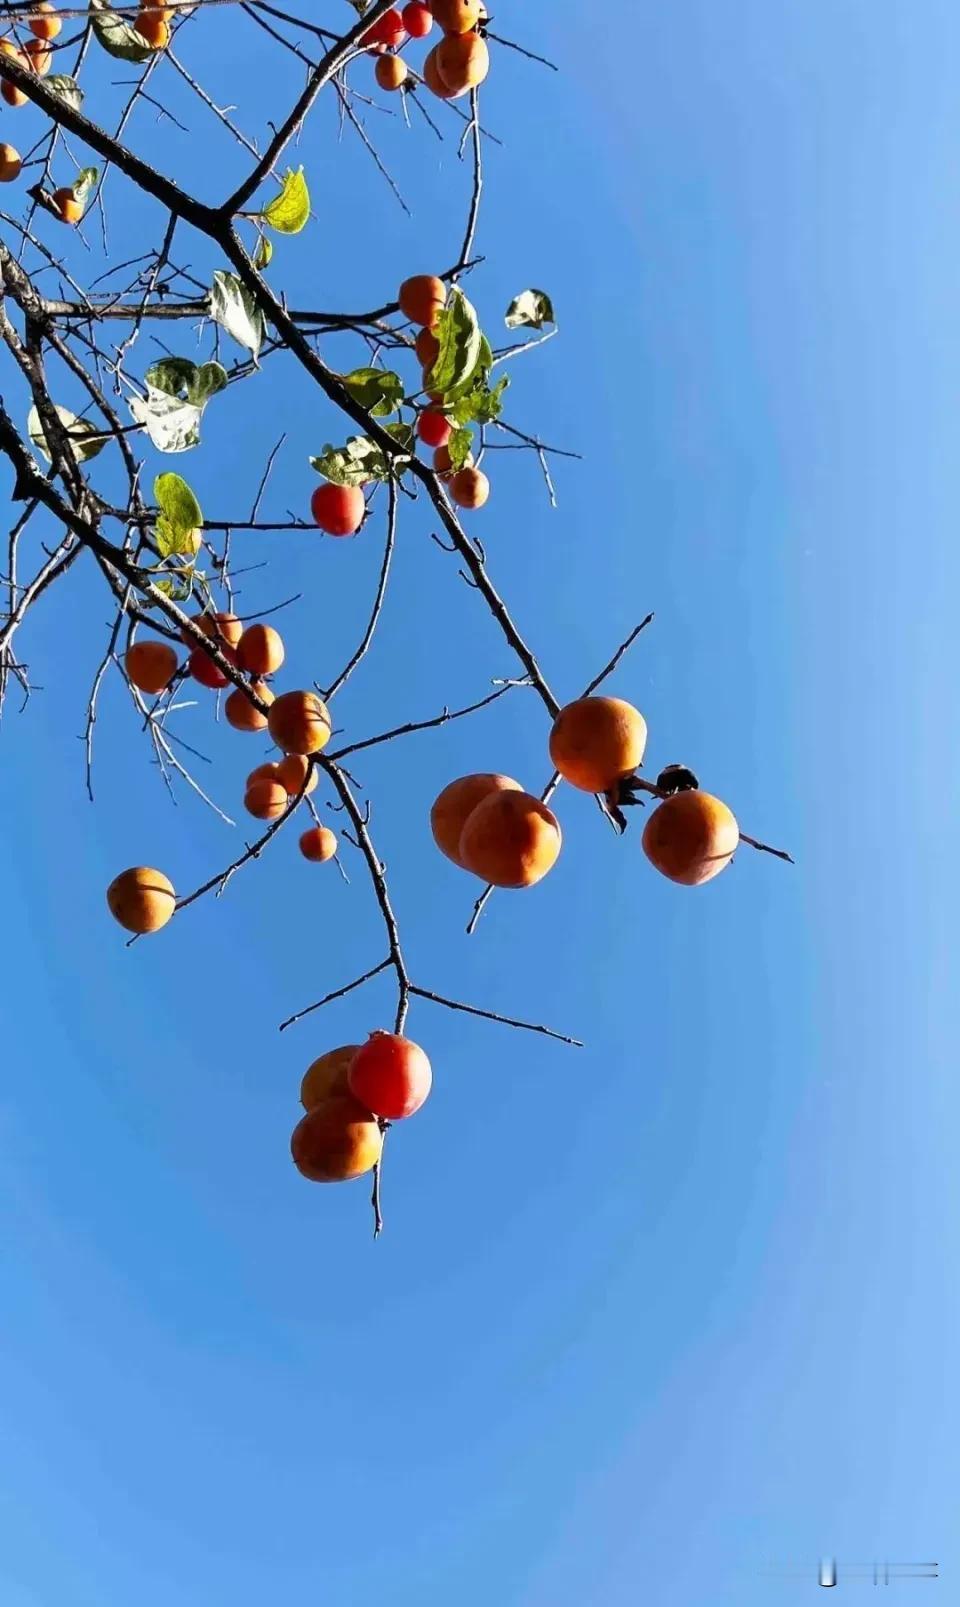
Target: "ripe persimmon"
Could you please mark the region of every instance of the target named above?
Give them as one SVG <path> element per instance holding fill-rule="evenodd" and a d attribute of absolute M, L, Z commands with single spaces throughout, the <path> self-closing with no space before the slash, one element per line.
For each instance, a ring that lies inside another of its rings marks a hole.
<path fill-rule="evenodd" d="M 475 807 L 466 819 L 457 848 L 463 867 L 497 887 L 518 888 L 534 885 L 551 869 L 559 854 L 562 840 L 558 819 L 539 799 L 520 791 L 500 790 L 490 794 Z"/>
<path fill-rule="evenodd" d="M 242 732 L 258 732 L 267 728 L 267 717 L 250 700 L 240 688 L 236 688 L 225 700 L 224 712 L 227 722 L 235 729 Z M 251 691 L 266 703 L 272 704 L 275 695 L 266 681 L 254 680 L 251 684 Z"/>
<path fill-rule="evenodd" d="M 5 79 L 0 84 L 0 93 L 10 107 L 19 107 L 25 105 L 30 97 L 10 81 Z M 29 62 L 22 52 L 8 40 L 1 40 L 0 45 L 0 52 L 12 58 L 24 67 L 29 66 Z M 57 194 L 61 192 L 56 192 L 54 196 L 55 202 Z"/>
<path fill-rule="evenodd" d="M 318 695 L 311 691 L 291 691 L 278 697 L 271 708 L 268 720 L 270 734 L 279 747 L 289 754 L 307 755 L 320 752 L 329 740 L 332 728 L 328 710 Z"/>
<path fill-rule="evenodd" d="M 433 17 L 429 6 L 421 0 L 410 0 L 401 13 L 402 21 L 408 35 L 412 38 L 419 38 L 426 37 L 431 31 L 433 24 Z"/>
<path fill-rule="evenodd" d="M 436 72 L 453 99 L 457 98 L 483 82 L 489 70 L 489 52 L 485 40 L 474 31 L 447 35 L 436 47 Z"/>
<path fill-rule="evenodd" d="M 299 848 L 303 857 L 311 862 L 324 863 L 334 858 L 337 852 L 338 842 L 336 835 L 330 828 L 323 826 L 315 826 L 305 831 L 299 838 Z"/>
<path fill-rule="evenodd" d="M 82 220 L 84 213 L 83 204 L 77 200 L 72 189 L 64 187 L 53 192 L 52 201 L 55 209 L 63 222 L 69 225 L 76 225 Z M 5 83 L 4 90 L 8 87 Z"/>
<path fill-rule="evenodd" d="M 3 142 L 0 146 L 0 182 L 12 182 L 18 178 L 22 168 L 22 157 L 15 147 Z"/>
<path fill-rule="evenodd" d="M 642 762 L 647 738 L 647 727 L 644 718 L 633 706 L 621 699 L 601 696 L 589 696 L 576 700 L 562 709 L 552 728 L 549 741 L 550 756 L 557 771 L 573 786 L 590 793 L 603 793 L 614 787 L 618 781 L 633 773 Z"/>
<path fill-rule="evenodd" d="M 354 1044 L 337 1048 L 325 1053 L 312 1062 L 305 1073 L 301 1083 L 300 1098 L 305 1110 L 311 1110 L 324 1100 L 334 1095 L 349 1094 L 347 1075 L 350 1064 L 360 1046 Z"/>
<path fill-rule="evenodd" d="M 362 488 L 352 486 L 342 486 L 329 482 L 316 488 L 311 497 L 311 512 L 315 523 L 329 535 L 340 537 L 352 535 L 359 529 L 365 516 L 366 506 Z"/>
<path fill-rule="evenodd" d="M 401 312 L 413 323 L 432 330 L 446 301 L 447 289 L 443 281 L 433 275 L 416 275 L 407 279 L 401 284 L 398 295 L 398 302 Z"/>
<path fill-rule="evenodd" d="M 378 57 L 374 71 L 377 84 L 386 91 L 397 91 L 405 84 L 409 75 L 409 70 L 403 58 L 394 54 L 383 54 Z"/>
<path fill-rule="evenodd" d="M 306 775 L 310 775 L 304 793 L 305 797 L 315 790 L 319 779 L 316 767 L 309 764 L 308 758 L 302 755 L 292 753 L 287 755 L 274 766 L 277 778 L 285 788 L 289 796 L 295 796 L 300 793 Z"/>
<path fill-rule="evenodd" d="M 414 1114 L 425 1102 L 432 1086 L 432 1071 L 428 1057 L 416 1043 L 399 1035 L 376 1030 L 357 1051 L 349 1066 L 347 1076 L 350 1089 L 357 1100 L 375 1115 L 385 1120 L 396 1121 Z"/>
<path fill-rule="evenodd" d="M 423 78 L 427 88 L 439 98 L 446 100 L 455 98 L 455 92 L 449 88 L 440 74 L 437 62 L 438 46 L 434 46 L 428 53 L 424 60 L 423 67 Z"/>
<path fill-rule="evenodd" d="M 189 675 L 201 685 L 212 690 L 220 690 L 229 684 L 229 677 L 224 673 L 205 649 L 197 647 L 190 654 L 187 662 Z M 232 663 L 234 656 L 233 650 L 221 642 L 217 644 L 221 653 Z"/>
<path fill-rule="evenodd" d="M 459 472 L 454 470 L 451 462 L 448 445 L 445 444 L 434 451 L 433 464 L 435 472 L 443 478 L 449 479 L 454 473 Z M 468 454 L 463 468 L 473 468 L 472 454 Z"/>
<path fill-rule="evenodd" d="M 165 49 L 170 40 L 170 28 L 162 10 L 151 8 L 144 8 L 139 11 L 134 24 L 136 31 L 152 49 L 157 51 Z"/>
<path fill-rule="evenodd" d="M 379 1160 L 382 1147 L 382 1134 L 379 1126 L 368 1110 L 349 1094 L 339 1094 L 325 1099 L 305 1114 L 296 1127 L 291 1138 L 291 1153 L 295 1164 L 303 1176 L 312 1181 L 329 1182 L 349 1180 L 370 1171 Z"/>
<path fill-rule="evenodd" d="M 481 17 L 481 7 L 480 0 L 431 0 L 431 7 L 433 18 L 447 35 L 461 35 L 475 29 Z"/>
<path fill-rule="evenodd" d="M 422 328 L 417 335 L 415 342 L 415 353 L 425 372 L 429 371 L 433 366 L 439 353 L 439 342 L 435 334 L 428 328 Z"/>
<path fill-rule="evenodd" d="M 428 409 L 420 412 L 417 417 L 416 425 L 418 437 L 428 446 L 439 449 L 447 444 L 452 433 L 452 426 L 449 420 L 443 413 Z"/>
<path fill-rule="evenodd" d="M 245 790 L 249 790 L 254 783 L 262 780 L 281 781 L 278 764 L 271 762 L 265 762 L 249 773 L 245 786 Z"/>
<path fill-rule="evenodd" d="M 392 7 L 374 23 L 361 38 L 361 44 L 373 51 L 398 48 L 405 41 L 406 33 L 400 12 Z"/>
<path fill-rule="evenodd" d="M 108 887 L 106 896 L 109 909 L 116 921 L 128 931 L 141 935 L 154 932 L 164 926 L 174 914 L 176 897 L 172 883 L 163 873 L 153 868 L 140 866 L 130 868 L 117 876 Z"/>
<path fill-rule="evenodd" d="M 729 808 L 716 797 L 698 790 L 683 790 L 662 801 L 647 820 L 642 837 L 643 850 L 655 868 L 674 882 L 688 886 L 701 885 L 719 874 L 729 863 L 740 841 L 738 823 Z"/>
<path fill-rule="evenodd" d="M 288 806 L 289 799 L 285 789 L 280 782 L 267 779 L 253 781 L 246 789 L 244 800 L 244 806 L 251 815 L 260 820 L 274 820 L 284 813 Z"/>
<path fill-rule="evenodd" d="M 508 776 L 496 773 L 476 773 L 459 778 L 448 784 L 437 797 L 431 809 L 430 820 L 432 835 L 442 853 L 457 865 L 464 869 L 459 846 L 466 821 L 477 805 L 492 793 L 502 791 L 523 792 L 520 784 Z"/>
<path fill-rule="evenodd" d="M 280 633 L 268 625 L 257 623 L 247 627 L 237 645 L 237 664 L 251 675 L 260 676 L 274 673 L 283 665 L 285 654 L 284 644 Z"/>
<path fill-rule="evenodd" d="M 50 73 L 53 62 L 53 53 L 45 41 L 37 37 L 28 41 L 24 47 L 24 52 L 29 64 L 39 76 L 46 76 Z"/>
<path fill-rule="evenodd" d="M 474 510 L 483 507 L 489 498 L 490 490 L 489 480 L 481 469 L 471 466 L 465 466 L 451 476 L 449 483 L 450 496 L 457 505 L 465 509 Z"/>
<path fill-rule="evenodd" d="M 148 694 L 158 694 L 167 688 L 177 671 L 178 657 L 172 646 L 165 642 L 148 640 L 134 642 L 125 655 L 125 667 L 128 678 L 135 687 Z"/>
<path fill-rule="evenodd" d="M 223 650 L 226 646 L 236 650 L 242 637 L 244 628 L 242 623 L 233 613 L 224 612 L 198 614 L 194 616 L 191 622 Z M 196 646 L 194 638 L 184 630 L 181 634 L 186 645 L 192 649 Z"/>
<path fill-rule="evenodd" d="M 62 22 L 54 6 L 47 0 L 39 0 L 32 9 L 32 14 L 28 21 L 28 26 L 32 34 L 40 41 L 49 41 L 57 37 L 62 28 Z"/>

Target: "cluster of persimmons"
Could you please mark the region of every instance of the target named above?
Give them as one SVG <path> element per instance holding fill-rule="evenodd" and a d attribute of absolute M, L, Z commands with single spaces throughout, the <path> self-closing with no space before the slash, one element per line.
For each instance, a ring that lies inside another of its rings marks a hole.
<path fill-rule="evenodd" d="M 436 844 L 452 862 L 499 888 L 524 888 L 539 882 L 557 862 L 562 842 L 560 823 L 543 801 L 524 791 L 519 782 L 504 774 L 480 773 L 457 778 L 441 791 L 431 810 L 431 827 Z M 581 791 L 603 795 L 613 809 L 634 801 L 632 784 L 646 748 L 647 726 L 638 710 L 622 699 L 589 695 L 566 706 L 559 713 L 550 734 L 549 753 L 558 775 Z M 658 870 L 678 884 L 696 886 L 711 880 L 727 866 L 739 843 L 739 827 L 731 811 L 721 800 L 699 790 L 690 771 L 674 766 L 659 778 L 659 789 L 667 794 L 649 816 L 642 838 L 643 851 Z"/>
<path fill-rule="evenodd" d="M 280 670 L 286 653 L 281 635 L 272 627 L 259 621 L 246 626 L 231 613 L 204 613 L 194 621 L 227 660 L 244 673 L 251 691 L 269 709 L 265 715 L 238 686 L 224 700 L 225 719 L 236 731 L 254 733 L 267 731 L 281 752 L 281 758 L 258 765 L 247 778 L 243 805 L 257 820 L 274 821 L 286 813 L 293 801 L 314 791 L 318 781 L 309 757 L 323 749 L 333 731 L 326 705 L 314 691 L 288 691 L 276 697 L 267 677 Z M 124 660 L 129 683 L 146 694 L 156 695 L 168 690 L 178 676 L 188 676 L 205 688 L 221 690 L 231 683 L 208 651 L 188 640 L 191 651 L 183 666 L 174 647 L 168 642 L 149 639 L 132 643 Z M 116 920 L 128 930 L 140 936 L 161 929 L 175 913 L 176 896 L 172 885 L 164 874 L 150 867 L 133 867 L 120 874 L 108 888 L 108 905 Z M 318 823 L 301 834 L 299 844 L 302 857 L 316 864 L 334 859 L 339 845 L 334 831 Z"/>
<path fill-rule="evenodd" d="M 435 23 L 442 32 L 443 38 L 430 49 L 423 63 L 422 78 L 428 89 L 440 99 L 456 99 L 483 83 L 489 71 L 489 50 L 480 28 L 488 16 L 483 0 L 412 0 L 401 9 L 391 8 L 374 23 L 362 38 L 367 49 L 378 56 L 374 77 L 381 88 L 388 91 L 404 89 L 411 77 L 410 67 L 398 52 L 408 38 L 424 38 L 432 32 Z"/>
<path fill-rule="evenodd" d="M 415 429 L 418 441 L 433 451 L 433 469 L 444 483 L 453 503 L 468 512 L 485 506 L 490 494 L 490 481 L 468 452 L 465 462 L 455 468 L 448 447 L 454 428 L 443 392 L 430 389 L 430 378 L 440 350 L 436 329 L 447 298 L 447 285 L 434 275 L 415 275 L 402 282 L 398 295 L 399 310 L 420 329 L 413 346 L 422 369 L 422 395 L 427 401 L 417 409 Z M 327 534 L 336 537 L 352 536 L 359 530 L 367 512 L 363 487 L 329 482 L 318 486 L 311 497 L 311 513 L 315 523 Z"/>
<path fill-rule="evenodd" d="M 38 0 L 27 23 L 31 38 L 21 46 L 12 38 L 0 39 L 0 52 L 15 59 L 21 66 L 42 76 L 49 75 L 53 62 L 51 43 L 61 31 L 62 22 L 50 0 Z M 11 144 L 3 143 L 0 147 L 0 182 L 14 182 L 22 171 L 22 159 L 19 151 Z M 76 202 L 70 189 L 60 189 L 54 193 L 53 202 L 64 222 L 77 222 L 82 214 L 82 207 Z M 15 108 L 26 104 L 29 97 L 17 86 L 6 79 L 0 85 L 0 93 L 7 105 Z"/>
<path fill-rule="evenodd" d="M 53 64 L 52 42 L 61 32 L 62 20 L 51 0 L 35 0 L 26 24 L 31 37 L 21 45 L 15 37 L 0 39 L 0 52 L 13 58 L 23 67 L 45 77 L 50 74 Z M 163 50 L 169 42 L 170 30 L 164 13 L 176 10 L 176 4 L 156 4 L 156 0 L 140 0 L 135 29 L 145 44 L 154 50 Z M 70 185 L 55 189 L 50 198 L 52 209 L 65 224 L 77 225 L 84 215 L 84 204 Z M 12 182 L 18 178 L 22 169 L 22 159 L 18 150 L 10 144 L 0 142 L 0 182 Z M 29 98 L 19 87 L 8 80 L 0 82 L 0 94 L 10 107 L 27 105 Z"/>
<path fill-rule="evenodd" d="M 379 1158 L 385 1126 L 417 1111 L 431 1090 L 431 1067 L 423 1050 L 405 1037 L 378 1031 L 362 1046 L 352 1045 L 328 1051 L 311 1064 L 303 1079 L 300 1098 L 306 1112 L 292 1135 L 292 1155 L 300 1172 L 311 1181 L 344 1181 L 369 1171 Z M 508 775 L 484 772 L 458 778 L 445 787 L 433 804 L 429 820 L 436 845 L 455 864 L 498 888 L 525 888 L 539 882 L 555 864 L 561 849 L 561 829 L 555 813 Z M 632 787 L 646 748 L 647 726 L 639 710 L 620 698 L 593 695 L 579 699 L 560 710 L 549 735 L 549 755 L 560 777 L 581 791 L 602 795 L 613 809 L 633 801 Z M 675 766 L 658 778 L 662 797 L 647 821 L 641 845 L 654 867 L 675 882 L 693 887 L 711 880 L 728 865 L 740 841 L 737 821 L 724 802 L 700 790 L 690 772 Z M 243 730 L 267 729 L 283 757 L 262 765 L 248 777 L 246 807 L 260 819 L 276 819 L 317 783 L 310 757 L 322 751 L 332 731 L 328 711 L 315 692 L 291 691 L 272 699 L 266 717 L 237 689 L 227 703 L 238 697 L 248 712 L 230 722 Z M 108 906 L 119 924 L 138 935 L 160 929 L 176 911 L 176 894 L 167 876 L 151 867 L 133 867 L 120 874 L 107 889 Z M 272 628 L 258 623 L 246 628 L 231 615 L 204 615 L 197 621 L 253 680 L 261 698 L 267 683 L 259 678 L 282 664 L 282 644 Z M 129 649 L 126 667 L 131 680 L 145 691 L 162 690 L 178 672 L 175 653 L 163 643 L 143 642 Z M 308 859 L 325 860 L 335 852 L 337 839 L 325 827 L 315 827 L 301 838 L 301 850 Z M 193 649 L 188 672 L 208 686 L 228 681 L 201 647 Z"/>
<path fill-rule="evenodd" d="M 310 1181 L 344 1181 L 369 1172 L 380 1158 L 384 1130 L 388 1124 L 415 1114 L 430 1093 L 432 1074 L 429 1058 L 416 1043 L 400 1035 L 375 1030 L 364 1045 L 350 1045 L 331 1050 L 312 1062 L 302 1079 L 300 1096 L 305 1112 L 292 1134 L 291 1150 L 296 1167 Z"/>

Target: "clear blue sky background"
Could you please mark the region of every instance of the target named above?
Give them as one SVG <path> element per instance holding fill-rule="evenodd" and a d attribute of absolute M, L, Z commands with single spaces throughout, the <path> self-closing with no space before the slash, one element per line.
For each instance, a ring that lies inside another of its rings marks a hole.
<path fill-rule="evenodd" d="M 343 1607 L 749 1607 L 810 1601 L 816 1557 L 941 1561 L 947 1600 L 957 1558 L 957 1043 L 954 968 L 960 320 L 956 170 L 960 20 L 950 0 L 742 0 L 586 8 L 564 1 L 498 13 L 498 25 L 559 61 L 560 77 L 497 50 L 483 118 L 509 142 L 489 150 L 474 299 L 493 331 L 511 294 L 532 283 L 554 294 L 561 337 L 517 365 L 508 417 L 586 458 L 558 466 L 556 513 L 527 454 L 492 457 L 493 497 L 478 521 L 493 570 L 561 697 L 573 695 L 650 607 L 658 618 L 611 685 L 648 714 L 650 766 L 685 759 L 753 832 L 793 848 L 796 870 L 746 851 L 716 884 L 691 893 L 657 879 L 632 832 L 615 842 L 585 797 L 561 795 L 565 854 L 541 888 L 496 899 L 472 941 L 462 934 L 475 889 L 431 848 L 426 812 L 438 786 L 467 769 L 502 768 L 538 789 L 548 773 L 544 711 L 532 694 L 359 760 L 415 976 L 425 985 L 583 1035 L 578 1051 L 417 1004 L 409 1023 L 436 1066 L 434 1098 L 389 1145 L 383 1240 L 371 1243 L 366 1185 L 310 1189 L 286 1156 L 301 1072 L 313 1055 L 389 1021 L 393 998 L 379 983 L 281 1037 L 280 1019 L 380 958 L 381 932 L 363 869 L 305 868 L 291 838 L 159 936 L 128 951 L 104 910 L 103 887 L 127 863 L 158 862 L 185 891 L 228 860 L 239 839 L 186 794 L 171 808 L 116 676 L 98 724 L 97 807 L 85 804 L 79 733 L 110 610 L 95 577 L 82 574 L 39 607 L 20 644 L 42 693 L 4 718 L 1 782 L 6 844 L 0 1279 L 0 1596 L 9 1607 L 243 1607 L 316 1598 Z M 368 113 L 415 217 L 406 219 L 355 140 L 322 108 L 302 142 L 317 220 L 274 259 L 292 303 L 376 305 L 403 275 L 454 260 L 470 179 L 451 142 Z M 352 737 L 472 699 L 515 666 L 490 620 L 433 542 L 424 504 L 406 509 L 379 649 L 336 705 Z M 245 514 L 270 445 L 287 430 L 267 511 L 305 510 L 314 479 L 305 460 L 340 428 L 318 394 L 277 360 L 209 408 L 202 450 L 181 461 L 211 516 Z M 290 685 L 331 678 L 357 638 L 379 560 L 383 510 L 353 545 L 295 534 L 251 541 L 243 612 L 304 592 L 286 615 Z M 236 12 L 186 28 L 179 51 L 243 125 L 258 131 L 301 81 Z M 152 85 L 191 127 L 192 141 L 140 111 L 130 141 L 218 197 L 240 166 L 167 65 Z M 233 808 L 259 743 L 213 727 L 207 703 L 182 717 L 216 798 Z M 116 254 L 140 248 L 157 215 L 110 177 Z M 97 59 L 87 109 L 110 124 L 128 73 Z M 101 270 L 94 227 L 70 256 L 85 276 Z M 205 275 L 218 263 L 186 237 L 178 247 Z M 22 147 L 42 124 L 31 108 L 17 115 Z M 349 341 L 329 350 L 342 367 L 364 359 Z M 812 1570 L 796 1581 L 760 1575 L 793 1563 Z"/>

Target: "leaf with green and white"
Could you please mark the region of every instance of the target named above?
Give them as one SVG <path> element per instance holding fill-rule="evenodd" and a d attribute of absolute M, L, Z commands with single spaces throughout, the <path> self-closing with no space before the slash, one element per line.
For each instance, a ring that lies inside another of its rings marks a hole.
<path fill-rule="evenodd" d="M 106 0 L 90 0 L 90 20 L 98 42 L 111 56 L 127 62 L 143 63 L 151 59 L 155 53 L 145 38 L 113 11 Z"/>
<path fill-rule="evenodd" d="M 475 310 L 461 290 L 455 288 L 450 291 L 445 307 L 440 312 L 435 332 L 439 345 L 438 355 L 425 380 L 426 390 L 447 396 L 470 380 L 480 363 L 483 338 Z"/>
<path fill-rule="evenodd" d="M 326 444 L 320 457 L 310 457 L 311 466 L 326 479 L 338 485 L 358 487 L 373 481 L 387 481 L 391 475 L 392 468 L 400 467 L 407 460 L 404 454 L 397 454 L 390 459 L 377 443 L 366 437 L 351 437 L 343 447 L 337 448 Z M 398 426 L 387 427 L 394 433 Z M 405 431 L 410 426 L 400 426 Z"/>
<path fill-rule="evenodd" d="M 254 299 L 237 277 L 219 269 L 213 276 L 213 282 L 208 297 L 210 316 L 228 332 L 234 340 L 257 356 L 263 340 L 265 326 L 263 316 Z"/>
<path fill-rule="evenodd" d="M 99 176 L 99 169 L 93 165 L 82 169 L 71 187 L 72 194 L 78 203 L 84 204 L 88 196 L 97 183 Z"/>
<path fill-rule="evenodd" d="M 202 409 L 213 395 L 227 387 L 228 379 L 226 371 L 219 362 L 211 361 L 198 365 L 190 359 L 172 356 L 157 361 L 147 371 L 145 377 L 147 384 Z"/>
<path fill-rule="evenodd" d="M 202 409 L 188 402 L 182 401 L 165 391 L 148 384 L 146 398 L 136 395 L 129 398 L 128 404 L 134 420 L 145 428 L 152 443 L 159 451 L 166 453 L 178 453 L 191 449 L 199 443 Z"/>
<path fill-rule="evenodd" d="M 547 324 L 556 324 L 553 306 L 550 296 L 544 291 L 539 289 L 526 289 L 512 300 L 505 315 L 505 323 L 508 328 L 530 327 L 541 329 Z"/>
<path fill-rule="evenodd" d="M 219 363 L 211 362 L 198 365 L 191 360 L 174 356 L 159 360 L 148 369 L 145 376 L 147 395 L 130 397 L 128 405 L 135 420 L 144 426 L 153 445 L 162 452 L 177 453 L 196 447 L 200 438 L 200 421 L 207 402 L 227 385 L 227 373 Z"/>
<path fill-rule="evenodd" d="M 398 409 L 404 394 L 404 386 L 399 374 L 373 367 L 362 367 L 342 376 L 342 382 L 352 398 L 359 403 L 374 417 L 385 417 Z"/>
<path fill-rule="evenodd" d="M 79 418 L 68 409 L 57 406 L 55 410 L 79 462 L 87 461 L 97 456 L 106 443 L 107 437 L 89 421 Z M 36 407 L 32 407 L 28 413 L 27 428 L 30 441 L 48 461 L 52 463 L 52 457 L 42 423 Z"/>
<path fill-rule="evenodd" d="M 76 80 L 72 76 L 65 74 L 54 74 L 47 78 L 46 82 L 47 88 L 60 97 L 73 110 L 80 111 L 84 97 L 83 92 Z"/>
<path fill-rule="evenodd" d="M 284 176 L 280 193 L 259 213 L 259 218 L 276 232 L 289 235 L 299 234 L 305 226 L 310 217 L 310 198 L 302 167 L 296 170 L 288 169 Z"/>
<path fill-rule="evenodd" d="M 180 475 L 169 471 L 157 476 L 154 482 L 154 496 L 160 511 L 156 524 L 156 536 L 158 549 L 164 558 L 174 555 L 195 555 L 196 534 L 202 528 L 203 516 L 198 500 L 189 485 Z"/>

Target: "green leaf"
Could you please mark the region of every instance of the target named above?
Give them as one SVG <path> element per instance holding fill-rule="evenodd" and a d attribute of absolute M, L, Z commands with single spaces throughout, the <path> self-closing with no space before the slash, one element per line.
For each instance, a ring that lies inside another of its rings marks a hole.
<path fill-rule="evenodd" d="M 415 432 L 412 425 L 404 422 L 394 422 L 386 425 L 384 430 L 396 440 L 405 453 L 412 453 L 415 440 Z M 398 456 L 394 462 L 403 460 Z"/>
<path fill-rule="evenodd" d="M 141 35 L 119 16 L 113 12 L 107 0 L 90 0 L 90 20 L 99 43 L 111 56 L 128 62 L 143 63 L 151 59 L 154 54 L 153 49 Z"/>
<path fill-rule="evenodd" d="M 459 428 L 452 433 L 447 444 L 451 467 L 457 470 L 464 467 L 470 455 L 473 439 L 473 432 L 468 428 Z"/>
<path fill-rule="evenodd" d="M 227 372 L 218 362 L 210 361 L 199 366 L 193 379 L 187 388 L 187 399 L 197 406 L 204 407 L 211 397 L 226 388 L 228 384 Z"/>
<path fill-rule="evenodd" d="M 259 215 L 266 224 L 275 231 L 283 234 L 294 235 L 302 231 L 310 217 L 310 198 L 302 167 L 296 170 L 286 170 L 280 193 Z"/>
<path fill-rule="evenodd" d="M 158 578 L 154 581 L 155 587 L 171 600 L 177 602 L 184 602 L 189 600 L 192 594 L 192 574 L 188 572 L 184 575 L 175 575 Z M 148 600 L 148 606 L 156 606 Z"/>
<path fill-rule="evenodd" d="M 161 514 L 156 526 L 157 544 L 163 556 L 194 553 L 196 532 L 202 528 L 203 520 L 202 510 L 193 491 L 182 477 L 171 471 L 157 476 L 154 483 L 154 495 Z"/>
<path fill-rule="evenodd" d="M 478 372 L 472 386 L 461 394 L 451 405 L 451 416 L 455 423 L 462 425 L 472 422 L 486 424 L 494 422 L 501 416 L 503 394 L 509 384 L 509 377 L 504 375 L 492 389 L 487 386 L 486 378 Z"/>
<path fill-rule="evenodd" d="M 372 367 L 361 367 L 342 377 L 342 381 L 349 394 L 375 417 L 385 416 L 397 410 L 404 395 L 404 387 L 400 376 L 395 373 Z"/>
<path fill-rule="evenodd" d="M 390 476 L 390 465 L 384 452 L 375 442 L 365 437 L 351 437 L 343 448 L 336 448 L 326 444 L 320 457 L 310 457 L 311 466 L 326 479 L 336 484 L 346 486 L 361 486 L 372 481 L 386 481 Z"/>
<path fill-rule="evenodd" d="M 47 88 L 55 93 L 68 105 L 74 110 L 80 111 L 84 96 L 82 90 L 74 78 L 66 74 L 55 74 L 47 78 Z"/>
<path fill-rule="evenodd" d="M 107 437 L 90 422 L 79 418 L 66 408 L 56 407 L 55 411 L 72 445 L 78 461 L 87 461 L 97 456 L 106 443 Z M 30 440 L 49 462 L 52 458 L 37 408 L 32 407 L 28 415 L 27 428 Z"/>
<path fill-rule="evenodd" d="M 196 407 L 203 408 L 212 396 L 226 387 L 229 380 L 225 370 L 219 363 L 211 361 L 199 366 L 188 359 L 173 356 L 159 360 L 148 368 L 145 377 L 147 384 L 181 400 L 189 401 Z"/>
<path fill-rule="evenodd" d="M 190 385 L 195 379 L 197 366 L 192 360 L 173 356 L 155 362 L 146 370 L 145 379 L 147 384 L 172 396 L 185 397 Z"/>
<path fill-rule="evenodd" d="M 546 324 L 556 324 L 551 298 L 547 293 L 538 289 L 529 289 L 522 292 L 511 301 L 505 316 L 505 323 L 508 328 L 529 327 L 540 329 Z"/>
<path fill-rule="evenodd" d="M 174 556 L 184 556 L 195 557 L 197 550 L 197 534 L 196 530 L 184 531 L 171 524 L 163 514 L 156 520 L 155 537 L 157 548 L 164 559 Z"/>
<path fill-rule="evenodd" d="M 131 396 L 128 403 L 132 415 L 146 430 L 153 445 L 162 452 L 177 453 L 190 449 L 198 444 L 200 437 L 199 427 L 203 409 L 153 385 L 147 381 L 147 397 Z"/>
<path fill-rule="evenodd" d="M 77 202 L 83 204 L 90 192 L 96 184 L 99 176 L 99 170 L 94 166 L 83 168 L 72 186 L 72 192 Z"/>
<path fill-rule="evenodd" d="M 263 339 L 264 323 L 263 316 L 254 299 L 237 277 L 219 269 L 213 276 L 213 283 L 208 297 L 211 317 L 218 323 L 240 344 L 257 356 Z"/>
<path fill-rule="evenodd" d="M 482 335 L 474 308 L 461 291 L 455 287 L 449 293 L 446 305 L 441 311 L 435 333 L 439 343 L 438 356 L 425 381 L 425 389 L 445 396 L 469 380 L 477 368 L 481 353 Z"/>
<path fill-rule="evenodd" d="M 254 267 L 260 270 L 268 267 L 272 259 L 274 251 L 273 243 L 268 236 L 260 234 L 254 256 Z"/>

